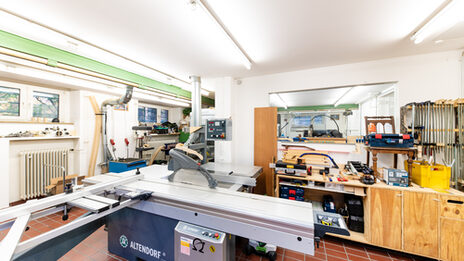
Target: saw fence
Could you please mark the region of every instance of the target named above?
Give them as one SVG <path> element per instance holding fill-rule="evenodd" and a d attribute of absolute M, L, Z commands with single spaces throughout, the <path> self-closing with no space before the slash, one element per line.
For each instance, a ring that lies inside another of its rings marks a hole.
<path fill-rule="evenodd" d="M 420 103 L 412 103 L 401 107 L 400 115 L 401 121 L 401 133 L 412 133 L 415 139 L 415 143 L 418 147 L 419 157 L 425 160 L 431 159 L 435 162 L 444 164 L 452 167 L 451 185 L 455 188 L 463 190 L 464 181 L 464 98 L 453 100 L 438 100 L 434 102 L 429 101 Z"/>

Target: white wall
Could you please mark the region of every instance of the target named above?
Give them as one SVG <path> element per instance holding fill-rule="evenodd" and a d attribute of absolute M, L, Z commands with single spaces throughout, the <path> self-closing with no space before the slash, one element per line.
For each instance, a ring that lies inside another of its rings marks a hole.
<path fill-rule="evenodd" d="M 98 104 L 101 104 L 105 99 L 118 98 L 124 91 L 120 89 L 111 88 L 100 85 L 99 91 L 93 90 L 94 86 L 85 84 L 84 80 L 82 86 L 66 84 L 55 82 L 34 81 L 29 78 L 27 83 L 19 77 L 9 78 L 0 77 L 0 86 L 12 87 L 21 89 L 21 96 L 20 117 L 0 117 L 0 120 L 31 121 L 32 115 L 32 91 L 36 90 L 40 91 L 51 92 L 60 94 L 60 120 L 63 122 L 71 122 L 75 125 L 45 124 L 39 124 L 0 123 L 0 135 L 6 135 L 10 133 L 27 130 L 36 131 L 42 130 L 48 127 L 61 126 L 59 127 L 74 131 L 76 136 L 81 136 L 75 147 L 75 155 L 76 163 L 70 171 L 82 175 L 87 175 L 89 161 L 93 138 L 95 123 L 95 116 L 89 100 L 89 96 L 95 96 Z M 132 127 L 138 124 L 138 100 L 133 98 L 129 104 L 129 111 L 120 111 L 109 109 L 108 118 L 108 138 L 113 138 L 116 143 L 116 156 L 121 157 L 126 157 L 127 153 L 126 147 L 124 143 L 124 138 L 128 138 L 130 142 L 129 147 L 129 156 L 133 158 L 135 149 L 135 137 Z M 182 117 L 182 109 L 147 103 L 151 106 L 158 108 L 158 115 L 164 109 L 169 109 L 169 121 L 178 123 Z M 100 144 L 99 152 L 97 160 L 97 164 L 101 162 L 102 145 Z M 19 171 L 15 163 L 13 176 L 19 176 Z M 100 173 L 100 167 L 96 167 L 95 175 Z M 40 141 L 48 146 L 49 141 Z"/>
<path fill-rule="evenodd" d="M 241 84 L 232 86 L 231 100 L 233 124 L 233 139 L 231 149 L 224 154 L 230 153 L 232 162 L 243 164 L 252 164 L 253 160 L 254 108 L 269 106 L 268 92 L 273 92 L 310 89 L 337 86 L 398 81 L 398 102 L 400 106 L 410 102 L 432 100 L 444 98 L 458 98 L 461 94 L 461 74 L 462 66 L 461 57 L 462 51 L 444 52 L 405 57 L 343 65 L 260 76 L 241 79 Z M 216 95 L 216 109 L 222 105 L 218 101 L 220 95 Z"/>
<path fill-rule="evenodd" d="M 230 77 L 226 77 L 222 78 L 216 78 L 202 79 L 202 87 L 206 89 L 215 89 L 215 118 L 230 118 L 232 115 L 232 107 L 233 109 L 232 101 L 233 101 L 232 97 L 234 94 L 232 89 L 233 87 L 233 79 Z M 215 158 L 215 162 L 232 162 L 232 141 L 215 141 L 215 150 L 214 154 Z M 234 120 L 232 117 L 232 124 L 235 125 Z M 232 139 L 234 139 L 234 135 L 232 133 Z"/>

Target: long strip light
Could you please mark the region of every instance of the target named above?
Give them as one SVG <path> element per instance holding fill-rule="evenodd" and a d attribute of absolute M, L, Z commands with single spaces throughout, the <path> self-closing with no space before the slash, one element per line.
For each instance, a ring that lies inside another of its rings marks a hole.
<path fill-rule="evenodd" d="M 0 59 L 9 63 L 19 65 L 19 67 L 28 67 L 48 72 L 57 73 L 57 74 L 69 76 L 74 78 L 83 79 L 88 81 L 101 83 L 107 86 L 122 88 L 124 88 L 129 85 L 142 89 L 146 89 L 147 94 L 153 94 L 170 99 L 186 102 L 190 102 L 190 99 L 176 96 L 176 95 L 158 90 L 152 90 L 134 83 L 122 80 L 76 67 L 58 63 L 56 67 L 46 66 L 47 60 L 43 58 L 37 57 L 12 50 L 6 48 L 0 47 Z"/>
<path fill-rule="evenodd" d="M 280 95 L 281 94 L 276 93 L 275 95 L 276 95 L 283 105 L 284 108 L 287 109 L 288 109 L 288 107 L 286 103 Z"/>
<path fill-rule="evenodd" d="M 74 72 L 39 64 L 35 64 L 35 66 L 31 66 L 5 61 L 4 57 L 0 55 L 0 70 L 5 72 L 23 76 L 30 77 L 78 86 L 98 91 L 103 91 L 120 94 L 124 93 L 126 85 L 101 79 L 95 78 L 85 75 L 80 75 Z M 189 100 L 174 97 L 151 91 L 140 89 L 136 89 L 134 92 L 134 97 L 140 99 L 154 102 L 180 106 L 185 107 L 189 107 Z"/>
<path fill-rule="evenodd" d="M 343 94 L 338 98 L 334 104 L 334 107 L 336 107 L 340 105 L 342 100 L 354 87 L 349 88 L 344 94 Z"/>
<path fill-rule="evenodd" d="M 7 66 L 11 68 L 16 67 L 23 67 L 35 69 L 42 71 L 48 72 L 52 72 L 61 75 L 65 75 L 73 78 L 87 80 L 87 82 L 94 82 L 102 84 L 105 86 L 112 88 L 116 87 L 124 91 L 128 83 L 120 83 L 116 81 L 109 79 L 104 79 L 95 75 L 91 76 L 88 74 L 83 74 L 79 72 L 75 72 L 78 70 L 67 70 L 56 67 L 48 66 L 46 65 L 47 61 L 46 59 L 26 54 L 0 47 L 0 64 L 3 68 L 7 68 Z M 164 93 L 160 91 L 156 91 L 151 89 L 144 92 L 148 94 L 152 94 L 154 93 L 159 96 L 170 98 L 177 99 L 188 102 L 191 99 L 180 97 L 177 98 L 174 94 Z M 139 85 L 138 89 L 142 90 L 145 88 Z"/>
<path fill-rule="evenodd" d="M 68 51 L 82 55 L 129 71 L 133 72 L 169 85 L 174 85 L 188 91 L 192 91 L 191 83 L 178 77 L 166 73 L 144 64 L 101 47 L 69 34 L 63 32 L 51 27 L 32 20 L 0 7 L 0 17 L 2 21 L 2 25 L 16 25 L 12 28 L 6 28 L 7 30 L 11 29 L 12 33 L 18 34 L 27 37 L 32 36 L 32 39 L 40 42 L 45 39 L 51 39 L 55 42 L 62 43 L 56 48 L 64 48 Z M 210 92 L 202 89 L 202 95 L 209 96 Z M 4 29 L 1 25 L 0 29 Z M 70 44 L 73 47 L 70 49 Z"/>
<path fill-rule="evenodd" d="M 192 0 L 192 3 L 200 5 L 201 7 L 213 22 L 232 44 L 236 49 L 239 55 L 243 65 L 244 65 L 246 69 L 250 70 L 252 66 L 252 61 L 243 49 L 238 42 L 229 31 L 205 0 Z"/>
<path fill-rule="evenodd" d="M 442 29 L 448 28 L 454 25 L 458 22 L 464 20 L 464 6 L 463 1 L 459 0 L 449 0 L 447 4 L 435 15 L 427 22 L 417 31 L 412 35 L 410 39 L 416 44 L 418 44 L 431 35 Z M 459 2 L 459 8 L 457 5 Z"/>

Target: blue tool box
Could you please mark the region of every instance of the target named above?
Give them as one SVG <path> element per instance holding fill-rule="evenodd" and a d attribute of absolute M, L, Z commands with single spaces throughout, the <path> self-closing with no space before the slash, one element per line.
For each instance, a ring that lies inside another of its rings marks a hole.
<path fill-rule="evenodd" d="M 118 173 L 119 173 L 131 170 L 138 168 L 141 168 L 147 166 L 145 160 L 138 159 L 134 158 L 128 158 L 126 159 L 121 159 L 117 161 L 110 161 L 109 164 L 109 172 Z"/>
<path fill-rule="evenodd" d="M 383 147 L 404 148 L 413 147 L 414 143 L 414 139 L 408 134 L 370 134 L 365 136 L 365 143 L 372 147 Z"/>

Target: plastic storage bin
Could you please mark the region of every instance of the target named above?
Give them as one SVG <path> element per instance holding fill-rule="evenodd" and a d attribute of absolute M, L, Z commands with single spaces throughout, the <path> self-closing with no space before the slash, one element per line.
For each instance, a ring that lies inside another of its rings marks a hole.
<path fill-rule="evenodd" d="M 294 187 L 283 185 L 281 185 L 280 190 L 280 198 L 284 198 L 292 200 L 303 201 L 304 201 L 304 189 L 302 188 Z"/>
<path fill-rule="evenodd" d="M 411 177 L 413 182 L 421 186 L 435 189 L 440 190 L 445 190 L 449 189 L 450 185 L 451 171 L 451 167 L 439 164 L 432 165 L 426 164 L 421 166 L 420 161 L 414 161 L 412 165 Z M 406 160 L 405 162 L 405 168 L 408 172 L 408 165 Z"/>

